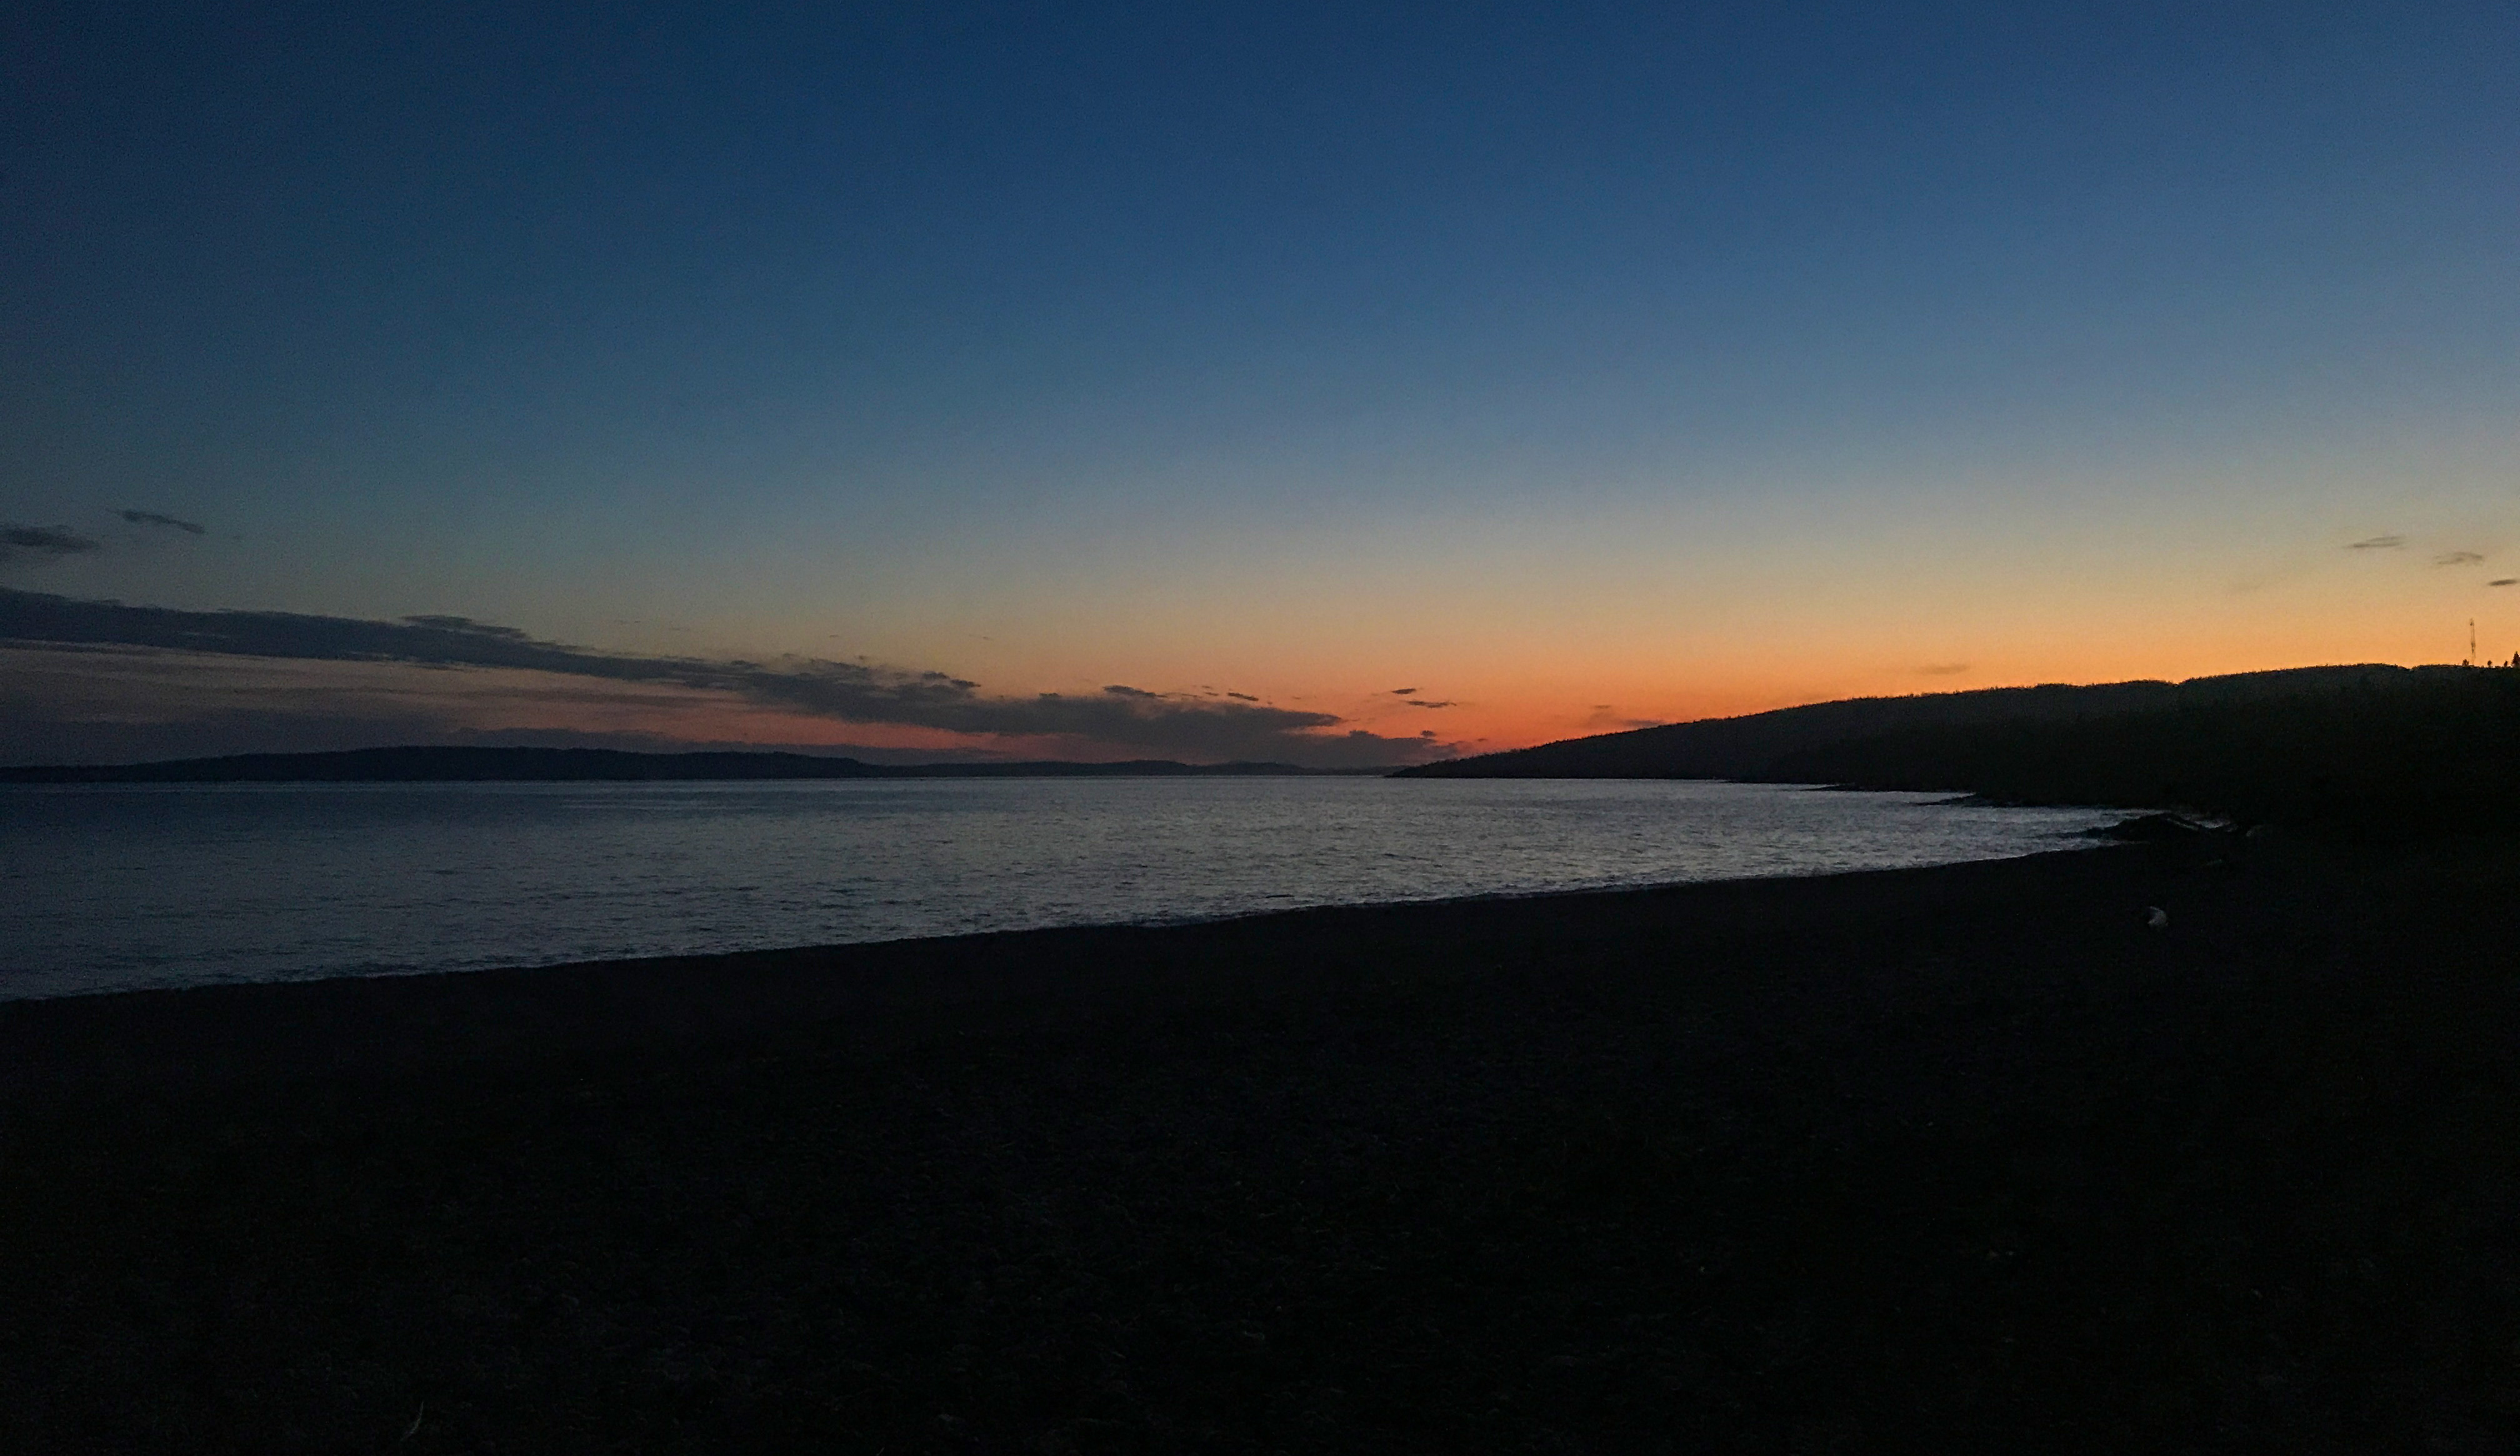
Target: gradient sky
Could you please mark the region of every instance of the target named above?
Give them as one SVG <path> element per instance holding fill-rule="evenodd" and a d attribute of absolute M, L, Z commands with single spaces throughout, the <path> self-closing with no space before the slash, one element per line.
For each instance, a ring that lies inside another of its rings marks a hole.
<path fill-rule="evenodd" d="M 2367 661 L 2427 662 L 2519 648 L 2520 556 L 2520 9 L 2495 5 L 2003 6 L 536 7 L 35 5 L 0 30 L 0 758 L 32 761 L 415 741 L 761 742 L 939 752 L 1395 761 L 1840 696 Z M 533 643 L 523 666 L 472 642 Z"/>

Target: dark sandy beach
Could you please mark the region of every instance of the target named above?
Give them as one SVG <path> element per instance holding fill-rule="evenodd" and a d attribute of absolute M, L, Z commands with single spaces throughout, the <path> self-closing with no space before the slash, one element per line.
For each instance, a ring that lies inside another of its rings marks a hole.
<path fill-rule="evenodd" d="M 0 1445 L 12 1450 L 429 1451 L 2507 1451 L 2520 1444 L 2520 854 L 2497 844 L 2382 852 L 2255 843 L 2127 847 L 1951 868 L 1502 902 L 1317 911 L 1165 930 L 1080 930 L 690 960 L 0 1004 Z"/>

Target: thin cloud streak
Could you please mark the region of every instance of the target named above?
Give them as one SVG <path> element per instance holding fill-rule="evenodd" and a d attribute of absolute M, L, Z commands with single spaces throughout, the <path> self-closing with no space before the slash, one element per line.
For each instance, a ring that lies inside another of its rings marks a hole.
<path fill-rule="evenodd" d="M 518 641 L 530 641 L 530 636 L 519 629 L 476 622 L 467 617 L 450 615 L 412 615 L 400 619 L 403 623 L 419 627 L 475 634 L 495 639 Z"/>
<path fill-rule="evenodd" d="M 154 525 L 172 529 L 196 536 L 206 535 L 206 528 L 200 524 L 157 512 L 126 508 L 117 512 L 124 521 L 137 525 Z"/>

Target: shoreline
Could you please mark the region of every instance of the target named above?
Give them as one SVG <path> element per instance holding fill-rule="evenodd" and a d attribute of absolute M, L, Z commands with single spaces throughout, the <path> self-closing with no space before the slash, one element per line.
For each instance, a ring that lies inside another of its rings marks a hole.
<path fill-rule="evenodd" d="M 251 986 L 309 984 L 337 980 L 398 979 L 446 975 L 506 974 L 599 965 L 630 965 L 645 961 L 694 961 L 748 955 L 805 955 L 854 947 L 952 941 L 975 936 L 1108 929 L 1164 929 L 1333 908 L 1374 909 L 1407 905 L 1443 905 L 1486 901 L 1645 892 L 1740 879 L 1797 879 L 1942 867 L 1989 860 L 1958 860 L 1931 863 L 1870 867 L 1789 870 L 1773 873 L 1554 888 L 1491 890 L 1428 898 L 1301 904 L 1265 907 L 1246 907 L 1133 919 L 1020 926 L 1006 929 L 891 936 L 887 939 L 772 944 L 746 949 L 646 952 L 628 955 L 538 960 L 505 960 L 468 965 L 377 966 L 373 964 L 225 979 L 91 986 L 66 990 L 14 993 L 0 988 L 0 1004 Z M 2057 832 L 2048 846 L 2002 854 L 1994 859 L 2016 859 L 2085 850 L 2109 843 L 2108 824 L 2095 829 Z M 2098 806 L 2061 806 L 2093 816 L 2137 814 Z M 1817 793 L 1839 791 L 1831 785 L 1760 785 Z M 1919 799 L 1906 808 L 1938 808 L 1962 801 Z M 150 785 L 138 787 L 195 789 L 204 784 Z M 28 965 L 10 968 L 10 974 L 39 975 Z M 304 785 L 248 784 L 248 788 L 299 787 Z M 315 784 L 319 788 L 340 788 L 341 784 Z"/>
<path fill-rule="evenodd" d="M 720 956 L 116 993 L 0 1003 L 1 1445 L 28 1449 L 742 1449 L 810 1440 L 865 1450 L 1880 1449 L 2180 1450 L 2502 1448 L 2520 1433 L 2520 999 L 2505 926 L 2520 856 L 2508 842 L 2373 852 L 2275 841 L 2229 858 L 2189 843 L 2125 845 L 1917 869 L 1284 912 L 1178 926 L 1075 928 Z"/>
<path fill-rule="evenodd" d="M 123 1030 L 184 1016 L 194 998 L 238 997 L 270 1004 L 223 1006 L 200 1014 L 256 1016 L 317 1010 L 317 1001 L 357 1003 L 355 1014 L 388 1017 L 421 1009 L 440 1021 L 445 1008 L 475 1000 L 452 983 L 482 977 L 499 984 L 490 999 L 504 1002 L 520 994 L 536 1000 L 601 998 L 605 981 L 642 985 L 645 994 L 712 971 L 761 978 L 750 993 L 801 994 L 813 1005 L 842 1006 L 860 995 L 892 993 L 870 986 L 806 988 L 796 979 L 826 975 L 893 974 L 900 960 L 929 958 L 1009 965 L 1035 954 L 1070 962 L 1082 954 L 1105 953 L 1126 937 L 1235 928 L 1267 940 L 1280 923 L 1319 916 L 1378 916 L 1557 903 L 1579 916 L 1588 904 L 1716 889 L 1913 876 L 2136 848 L 2088 830 L 2089 842 L 1988 859 L 1873 868 L 1824 869 L 1644 884 L 1480 893 L 1433 899 L 1311 904 L 1173 919 L 1100 922 L 733 949 L 449 968 L 328 972 L 286 978 L 114 988 L 0 998 L 0 1060 L 20 1069 L 64 1059 L 36 1042 L 57 1039 L 67 1028 L 47 1025 L 39 1035 L 20 1031 L 10 1020 L 18 1008 L 130 1001 L 133 1009 L 101 1011 L 87 1031 Z M 324 994 L 326 987 L 411 983 L 422 985 L 407 1007 L 392 995 Z M 701 999 L 725 999 L 726 989 L 686 986 L 679 993 Z M 575 983 L 565 989 L 533 987 L 546 977 Z M 10 1088 L 10 1071 L 0 1066 L 0 1096 Z M 290 1006 L 292 992 L 305 992 L 306 1007 Z M 348 1008 L 324 1004 L 326 1014 Z"/>

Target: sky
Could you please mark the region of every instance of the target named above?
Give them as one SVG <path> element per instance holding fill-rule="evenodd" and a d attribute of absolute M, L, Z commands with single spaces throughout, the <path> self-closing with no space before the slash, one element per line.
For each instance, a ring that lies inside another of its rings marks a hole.
<path fill-rule="evenodd" d="M 1331 767 L 1389 764 L 1835 697 L 2461 657 L 2520 652 L 2520 16 L 2510 5 L 1213 6 L 117 5 L 16 6 L 0 22 L 0 762 L 96 761 L 406 742 L 777 745 L 900 757 L 1269 759 Z"/>

